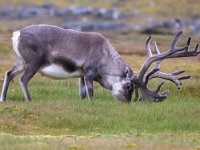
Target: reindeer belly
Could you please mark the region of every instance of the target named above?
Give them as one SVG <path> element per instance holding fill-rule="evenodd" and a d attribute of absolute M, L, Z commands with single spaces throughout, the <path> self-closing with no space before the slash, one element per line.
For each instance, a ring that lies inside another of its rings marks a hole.
<path fill-rule="evenodd" d="M 40 71 L 39 71 L 41 74 L 50 78 L 57 79 L 63 79 L 75 77 L 78 77 L 82 76 L 82 72 L 80 70 L 76 70 L 72 72 L 70 72 L 66 70 L 61 66 L 56 64 L 53 64 L 46 66 L 40 69 Z"/>

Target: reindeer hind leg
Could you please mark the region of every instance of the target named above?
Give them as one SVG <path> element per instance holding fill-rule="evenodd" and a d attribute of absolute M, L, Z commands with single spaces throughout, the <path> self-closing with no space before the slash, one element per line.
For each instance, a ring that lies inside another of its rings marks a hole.
<path fill-rule="evenodd" d="M 10 71 L 6 72 L 3 84 L 2 91 L 0 99 L 0 102 L 4 102 L 6 99 L 7 91 L 11 80 L 16 76 L 22 72 L 23 72 L 24 68 L 24 65 L 22 60 L 17 59 L 16 63 Z"/>

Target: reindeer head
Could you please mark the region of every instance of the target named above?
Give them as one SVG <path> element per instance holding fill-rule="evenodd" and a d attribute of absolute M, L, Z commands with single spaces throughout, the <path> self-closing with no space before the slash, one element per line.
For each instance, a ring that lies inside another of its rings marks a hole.
<path fill-rule="evenodd" d="M 120 101 L 129 103 L 130 102 L 131 102 L 133 90 L 134 88 L 135 87 L 133 82 L 132 81 L 133 73 L 130 67 L 128 66 L 126 66 L 124 72 L 122 76 L 118 78 L 118 81 L 113 84 L 112 89 L 112 95 L 118 99 Z"/>

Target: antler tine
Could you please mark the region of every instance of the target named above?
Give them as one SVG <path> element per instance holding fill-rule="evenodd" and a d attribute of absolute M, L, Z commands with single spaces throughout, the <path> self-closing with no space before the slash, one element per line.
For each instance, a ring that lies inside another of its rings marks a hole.
<path fill-rule="evenodd" d="M 157 68 L 155 68 L 152 70 L 146 75 L 145 80 L 145 85 L 147 85 L 150 77 L 152 75 L 156 72 L 160 70 Z"/>
<path fill-rule="evenodd" d="M 166 91 L 161 94 L 163 96 L 159 96 L 162 98 L 158 99 L 160 100 L 156 102 L 161 102 L 167 98 L 168 96 L 169 91 L 168 90 Z"/>
<path fill-rule="evenodd" d="M 176 44 L 183 32 L 184 31 L 179 31 L 181 32 L 178 32 L 175 36 L 173 41 L 172 42 L 170 51 L 174 51 L 176 48 L 175 49 Z"/>
<path fill-rule="evenodd" d="M 158 48 L 157 42 L 155 41 L 152 43 L 154 44 L 154 48 L 156 52 L 156 54 L 160 54 L 160 50 Z M 159 69 L 160 67 L 160 65 L 161 61 L 156 61 L 154 67 L 155 68 Z"/>
<path fill-rule="evenodd" d="M 152 52 L 150 46 L 150 44 L 151 36 L 149 36 L 146 41 L 146 48 L 147 58 L 145 62 L 140 69 L 140 72 L 138 76 L 136 76 L 138 77 L 134 79 L 138 80 L 136 82 L 138 81 L 143 82 L 143 78 L 145 74 L 149 67 L 153 62 L 151 59 L 153 56 L 152 57 Z"/>
<path fill-rule="evenodd" d="M 162 81 L 164 82 L 161 82 L 155 91 L 156 93 L 160 92 L 160 90 L 164 84 L 166 82 Z"/>
<path fill-rule="evenodd" d="M 153 43 L 154 44 L 154 48 L 156 52 L 156 54 L 160 54 L 160 52 L 158 48 L 157 43 L 155 40 Z"/>
<path fill-rule="evenodd" d="M 198 52 L 197 52 L 198 50 L 199 44 L 196 44 L 195 50 L 193 51 L 195 51 L 199 54 L 200 52 L 200 51 Z"/>
<path fill-rule="evenodd" d="M 153 101 L 156 102 L 161 102 L 165 100 L 168 96 L 169 91 L 167 91 L 163 92 L 163 93 L 158 95 L 156 100 L 155 98 Z"/>
<path fill-rule="evenodd" d="M 184 50 L 187 51 L 188 51 L 190 45 L 191 39 L 191 37 L 189 37 L 187 43 L 188 47 Z"/>
<path fill-rule="evenodd" d="M 171 52 L 177 53 L 177 52 L 185 50 L 186 51 L 188 51 L 191 38 L 188 38 L 187 44 L 183 47 L 181 48 L 177 48 L 175 47 L 177 42 L 182 34 L 184 32 L 182 31 L 181 31 L 177 33 L 172 43 L 170 51 Z"/>
<path fill-rule="evenodd" d="M 184 75 L 186 76 L 181 76 L 177 78 L 180 80 L 188 79 L 192 76 L 188 75 Z"/>
<path fill-rule="evenodd" d="M 163 91 L 162 95 L 166 95 L 166 97 L 169 92 L 168 90 L 164 92 Z"/>
<path fill-rule="evenodd" d="M 151 36 L 149 36 L 146 41 L 146 49 L 147 57 L 151 57 L 152 56 L 152 52 L 150 46 L 150 44 Z"/>
<path fill-rule="evenodd" d="M 171 75 L 178 75 L 185 72 L 187 70 L 177 70 L 179 71 L 172 72 Z"/>

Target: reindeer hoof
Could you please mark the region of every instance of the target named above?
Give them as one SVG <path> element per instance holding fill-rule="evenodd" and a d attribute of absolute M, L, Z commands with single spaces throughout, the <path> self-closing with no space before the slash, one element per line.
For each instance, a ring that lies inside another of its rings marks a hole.
<path fill-rule="evenodd" d="M 0 99 L 0 104 L 2 104 L 6 102 Z"/>

